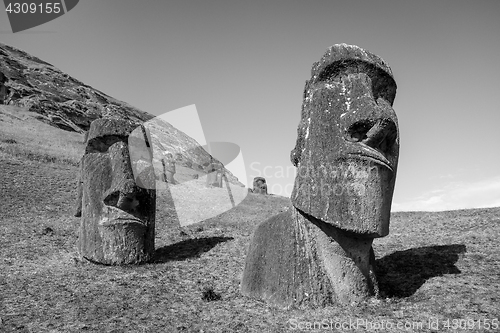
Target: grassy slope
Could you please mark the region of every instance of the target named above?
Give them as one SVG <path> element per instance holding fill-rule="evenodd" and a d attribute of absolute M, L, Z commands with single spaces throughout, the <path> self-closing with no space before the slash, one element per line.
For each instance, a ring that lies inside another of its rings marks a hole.
<path fill-rule="evenodd" d="M 433 213 L 415 212 L 392 214 L 390 236 L 374 241 L 383 298 L 371 300 L 355 308 L 341 307 L 311 310 L 279 310 L 240 295 L 238 289 L 247 246 L 253 229 L 261 221 L 286 208 L 289 200 L 283 197 L 250 195 L 236 208 L 198 224 L 182 227 L 175 221 L 175 211 L 168 206 L 169 198 L 165 190 L 158 193 L 157 230 L 157 253 L 154 263 L 137 267 L 108 267 L 81 262 L 75 252 L 76 236 L 79 220 L 71 215 L 75 194 L 76 162 L 83 152 L 80 135 L 62 131 L 34 121 L 22 111 L 3 108 L 0 112 L 0 185 L 2 196 L 0 207 L 0 331 L 39 332 L 272 332 L 302 331 L 293 329 L 300 322 L 304 325 L 325 320 L 340 324 L 358 320 L 368 320 L 375 324 L 388 321 L 394 324 L 422 322 L 424 327 L 405 331 L 430 332 L 428 322 L 432 317 L 439 320 L 439 331 L 443 331 L 443 321 L 447 319 L 475 319 L 475 329 L 463 329 L 468 332 L 477 331 L 477 320 L 499 318 L 500 262 L 499 258 L 500 208 Z M 373 326 L 373 331 L 402 331 L 398 329 L 377 329 Z M 352 331 L 366 331 L 362 325 Z"/>

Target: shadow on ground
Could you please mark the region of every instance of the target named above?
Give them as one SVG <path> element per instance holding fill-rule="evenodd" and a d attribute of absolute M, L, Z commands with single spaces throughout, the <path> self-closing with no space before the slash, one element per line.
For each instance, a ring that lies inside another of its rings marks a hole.
<path fill-rule="evenodd" d="M 461 272 L 455 265 L 459 258 L 460 254 L 466 252 L 466 246 L 462 244 L 455 244 L 451 245 L 422 247 L 410 249 L 403 251 L 397 251 L 380 259 L 376 260 L 376 268 L 381 296 L 386 297 L 408 297 L 414 294 L 428 279 L 446 274 L 460 274 Z"/>
<path fill-rule="evenodd" d="M 156 249 L 153 263 L 164 263 L 170 261 L 179 261 L 191 258 L 197 257 L 203 253 L 207 252 L 220 243 L 235 239 L 231 237 L 209 237 L 205 238 L 200 238 L 190 239 Z"/>

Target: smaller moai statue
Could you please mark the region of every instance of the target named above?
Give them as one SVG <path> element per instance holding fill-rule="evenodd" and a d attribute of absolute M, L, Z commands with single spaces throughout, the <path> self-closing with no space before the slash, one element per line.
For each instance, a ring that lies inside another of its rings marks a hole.
<path fill-rule="evenodd" d="M 152 258 L 154 251 L 156 198 L 155 179 L 151 152 L 145 152 L 149 160 L 149 167 L 143 168 L 139 175 L 134 175 L 130 155 L 129 136 L 137 128 L 142 129 L 141 133 L 146 133 L 144 127 L 124 120 L 106 119 L 99 119 L 92 122 L 88 134 L 86 150 L 80 162 L 80 172 L 78 184 L 78 195 L 75 216 L 81 217 L 80 227 L 78 233 L 78 251 L 82 257 L 92 262 L 110 265 L 139 264 L 148 262 Z M 140 140 L 146 142 L 145 147 L 149 147 L 149 140 L 146 134 Z"/>
<path fill-rule="evenodd" d="M 253 191 L 251 192 L 258 194 L 264 194 L 264 195 L 268 194 L 267 191 L 267 186 L 265 178 L 261 177 L 255 177 L 253 183 Z"/>
<path fill-rule="evenodd" d="M 216 162 L 212 159 L 206 170 L 208 174 L 207 175 L 207 179 L 206 186 L 209 187 L 222 187 L 222 167 L 223 167 L 220 162 Z"/>
<path fill-rule="evenodd" d="M 166 157 L 166 158 L 161 160 L 163 167 L 163 172 L 164 170 L 163 177 L 163 181 L 168 183 L 171 184 L 176 184 L 176 182 L 174 178 L 174 174 L 176 173 L 175 161 L 172 154 L 167 152 Z"/>

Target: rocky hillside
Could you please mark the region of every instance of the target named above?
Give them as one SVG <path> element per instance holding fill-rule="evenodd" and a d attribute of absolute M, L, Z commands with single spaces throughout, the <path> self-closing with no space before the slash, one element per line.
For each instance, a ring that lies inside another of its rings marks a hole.
<path fill-rule="evenodd" d="M 50 64 L 30 55 L 25 52 L 0 43 L 0 104 L 13 105 L 26 108 L 41 115 L 38 119 L 60 128 L 72 131 L 82 132 L 88 129 L 92 121 L 100 117 L 129 119 L 135 121 L 145 121 L 154 117 L 91 87 L 64 73 Z"/>
<path fill-rule="evenodd" d="M 0 43 L 0 104 L 18 106 L 37 113 L 37 119 L 48 124 L 65 130 L 83 133 L 88 130 L 92 121 L 99 118 L 114 118 L 125 119 L 140 123 L 148 122 L 155 128 L 153 140 L 155 151 L 160 153 L 155 157 L 161 157 L 162 152 L 171 152 L 182 165 L 202 172 L 210 162 L 211 157 L 195 140 L 166 122 L 123 102 L 116 99 L 79 81 L 46 62 L 25 52 L 4 44 Z M 226 171 L 228 178 L 231 183 L 242 185 L 230 172 Z"/>

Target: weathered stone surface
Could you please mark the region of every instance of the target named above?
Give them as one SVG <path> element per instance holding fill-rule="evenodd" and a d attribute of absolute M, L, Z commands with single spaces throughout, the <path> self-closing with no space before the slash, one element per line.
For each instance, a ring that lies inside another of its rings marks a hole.
<path fill-rule="evenodd" d="M 313 65 L 312 77 L 306 84 L 296 146 L 291 154 L 292 161 L 297 168 L 297 176 L 291 199 L 295 207 L 336 227 L 370 237 L 379 237 L 387 235 L 390 210 L 398 160 L 399 142 L 396 115 L 392 107 L 396 91 L 396 84 L 388 65 L 380 58 L 358 47 L 341 44 L 330 48 L 319 62 Z"/>
<path fill-rule="evenodd" d="M 261 177 L 255 177 L 253 181 L 253 191 L 251 192 L 258 194 L 267 194 L 267 186 L 265 178 Z"/>
<path fill-rule="evenodd" d="M 306 306 L 316 307 L 361 300 L 366 295 L 376 292 L 376 281 L 372 266 L 374 259 L 371 248 L 372 239 L 358 239 L 347 237 L 343 231 L 292 208 L 271 218 L 258 226 L 255 232 L 249 248 L 241 288 L 243 294 L 263 300 L 275 306 L 281 307 Z M 361 258 L 354 262 L 351 257 Z"/>
<path fill-rule="evenodd" d="M 82 257 L 94 262 L 111 265 L 136 264 L 148 262 L 154 254 L 155 202 L 156 198 L 154 172 L 150 161 L 150 168 L 143 168 L 141 173 L 134 177 L 128 146 L 128 136 L 138 125 L 128 121 L 105 119 L 99 119 L 92 123 L 89 131 L 86 151 L 80 163 L 80 177 L 78 195 L 78 202 L 76 216 L 82 216 L 79 231 L 78 249 Z"/>
<path fill-rule="evenodd" d="M 389 231 L 389 219 L 399 151 L 399 135 L 396 115 L 392 107 L 396 90 L 396 85 L 389 67 L 382 59 L 356 46 L 338 44 L 329 48 L 321 60 L 313 65 L 311 78 L 306 83 L 296 146 L 291 153 L 291 161 L 297 168 L 294 190 L 291 197 L 293 208 L 266 221 L 257 228 L 250 244 L 241 286 L 242 294 L 262 299 L 280 307 L 305 306 L 315 307 L 338 303 L 353 304 L 378 293 L 374 264 L 375 257 L 371 246 L 374 238 L 386 236 Z"/>

